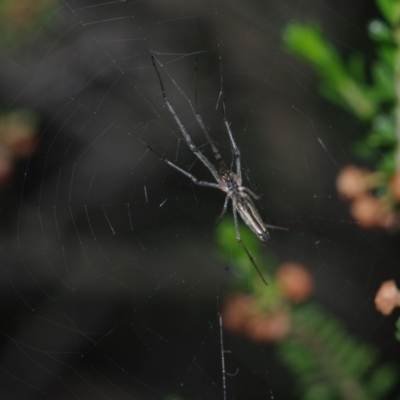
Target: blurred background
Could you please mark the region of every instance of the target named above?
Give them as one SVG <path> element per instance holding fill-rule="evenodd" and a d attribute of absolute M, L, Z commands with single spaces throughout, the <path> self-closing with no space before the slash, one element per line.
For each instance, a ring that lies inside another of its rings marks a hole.
<path fill-rule="evenodd" d="M 398 344 L 394 337 L 395 317 L 383 317 L 375 311 L 373 300 L 381 281 L 398 277 L 398 234 L 361 231 L 336 193 L 335 178 L 343 166 L 357 161 L 351 151 L 351 143 L 363 134 L 363 125 L 318 95 L 318 82 L 312 70 L 283 49 L 283 29 L 291 21 L 318 21 L 326 37 L 345 55 L 356 50 L 372 60 L 375 55 L 365 29 L 368 21 L 378 15 L 373 0 L 348 2 L 287 0 L 283 1 L 111 1 L 3 0 L 0 7 L 1 63 L 0 87 L 3 131 L 0 208 L 2 269 L 0 281 L 2 300 L 0 363 L 0 397 L 4 399 L 234 399 L 299 399 L 292 383 L 293 377 L 275 354 L 274 344 L 261 345 L 225 332 L 223 338 L 226 374 L 222 363 L 219 313 L 230 286 L 232 268 L 218 256 L 214 224 L 223 207 L 224 193 L 196 185 L 161 161 L 147 145 L 202 180 L 213 179 L 187 147 L 162 98 L 158 79 L 150 60 L 155 56 L 169 99 L 198 146 L 212 159 L 212 154 L 196 123 L 193 111 L 195 57 L 199 57 L 197 81 L 200 113 L 228 164 L 232 158 L 220 108 L 216 110 L 222 79 L 229 122 L 241 152 L 246 186 L 263 195 L 257 206 L 266 223 L 289 226 L 306 214 L 306 222 L 294 233 L 274 231 L 261 252 L 272 252 L 279 261 L 295 260 L 307 266 L 314 281 L 312 300 L 341 322 L 351 335 L 379 350 L 383 360 L 397 361 Z"/>

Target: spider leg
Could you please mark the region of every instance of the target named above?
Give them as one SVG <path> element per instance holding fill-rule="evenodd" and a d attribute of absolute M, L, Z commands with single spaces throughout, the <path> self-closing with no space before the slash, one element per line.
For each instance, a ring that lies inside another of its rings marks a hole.
<path fill-rule="evenodd" d="M 221 169 L 226 169 L 226 165 L 222 159 L 222 157 L 214 142 L 209 134 L 208 130 L 205 126 L 201 116 L 199 112 L 198 98 L 197 93 L 197 81 L 198 59 L 196 56 L 195 63 L 195 85 L 194 89 L 195 101 L 195 106 L 194 111 L 197 122 L 205 136 L 212 149 L 214 156 L 216 160 L 219 164 Z"/>
<path fill-rule="evenodd" d="M 223 208 L 221 213 L 217 219 L 215 225 L 215 226 L 219 226 L 218 225 L 224 216 L 227 211 L 228 204 L 229 200 L 229 195 L 227 195 L 224 202 Z"/>
<path fill-rule="evenodd" d="M 230 124 L 227 119 L 226 111 L 225 102 L 223 95 L 223 93 L 221 90 L 221 100 L 223 116 L 223 120 L 226 130 L 228 133 L 230 140 L 234 158 L 233 161 L 235 163 L 236 167 L 236 173 L 240 180 L 241 178 L 242 180 L 241 161 L 241 156 L 240 151 L 234 139 L 232 132 L 230 128 Z"/>
<path fill-rule="evenodd" d="M 213 176 L 215 180 L 219 183 L 221 182 L 218 172 L 208 159 L 195 145 L 185 128 L 167 97 L 165 89 L 153 55 L 152 56 L 152 62 L 158 77 L 161 88 L 162 96 L 165 103 L 169 111 L 173 117 L 179 129 L 182 134 L 185 141 L 189 148 L 198 158 L 209 170 Z"/>
<path fill-rule="evenodd" d="M 255 268 L 265 285 L 269 285 L 265 279 L 262 274 L 253 257 L 243 242 L 241 238 L 239 227 L 238 223 L 236 206 L 234 202 L 234 200 L 232 200 L 233 204 L 233 213 L 235 230 L 236 234 L 236 238 L 238 242 L 243 249 L 246 253 L 249 259 Z"/>
<path fill-rule="evenodd" d="M 149 150 L 155 153 L 161 160 L 181 173 L 187 176 L 191 181 L 197 185 L 211 187 L 215 188 L 220 189 L 220 186 L 216 183 L 209 182 L 205 181 L 200 181 L 192 174 L 173 163 L 172 162 L 161 155 L 156 151 L 149 146 L 147 146 Z"/>
<path fill-rule="evenodd" d="M 260 200 L 262 196 L 260 195 L 255 194 L 255 193 L 246 187 L 243 187 L 242 190 L 248 194 L 253 198 L 256 200 Z"/>
<path fill-rule="evenodd" d="M 303 222 L 306 217 L 306 215 L 304 215 L 294 226 L 290 227 L 286 227 L 271 225 L 263 223 L 266 228 L 275 229 L 291 232 L 295 231 Z"/>

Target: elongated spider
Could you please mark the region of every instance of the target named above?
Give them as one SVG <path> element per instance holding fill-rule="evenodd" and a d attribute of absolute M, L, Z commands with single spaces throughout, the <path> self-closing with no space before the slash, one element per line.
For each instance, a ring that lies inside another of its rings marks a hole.
<path fill-rule="evenodd" d="M 192 174 L 173 163 L 148 146 L 149 150 L 155 153 L 164 162 L 188 177 L 194 184 L 219 189 L 226 193 L 226 196 L 221 214 L 218 218 L 216 224 L 218 224 L 225 214 L 228 206 L 229 200 L 231 200 L 237 241 L 244 250 L 263 281 L 267 286 L 267 283 L 253 257 L 241 239 L 238 222 L 237 212 L 243 221 L 257 236 L 262 242 L 266 242 L 270 236 L 267 228 L 288 231 L 293 231 L 303 222 L 304 216 L 294 227 L 284 227 L 272 225 L 264 223 L 258 211 L 251 198 L 258 200 L 261 198 L 248 188 L 242 185 L 242 181 L 241 160 L 240 151 L 236 144 L 226 116 L 226 109 L 222 91 L 221 90 L 220 97 L 222 106 L 224 126 L 229 136 L 233 157 L 232 165 L 235 164 L 236 172 L 226 166 L 219 151 L 210 136 L 199 113 L 197 97 L 197 58 L 195 70 L 196 77 L 195 82 L 195 106 L 194 111 L 196 119 L 210 146 L 215 158 L 219 165 L 219 172 L 209 160 L 195 145 L 187 131 L 167 97 L 163 82 L 155 61 L 154 56 L 152 56 L 152 61 L 159 80 L 163 99 L 169 111 L 176 123 L 185 141 L 189 148 L 200 161 L 206 166 L 213 176 L 216 182 L 211 182 L 199 180 Z"/>

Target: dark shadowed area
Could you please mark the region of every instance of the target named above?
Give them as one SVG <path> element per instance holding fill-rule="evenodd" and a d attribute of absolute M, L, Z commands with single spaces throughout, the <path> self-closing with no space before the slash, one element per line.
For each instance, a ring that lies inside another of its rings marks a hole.
<path fill-rule="evenodd" d="M 186 177 L 164 164 L 147 145 L 200 179 L 212 181 L 211 175 L 189 150 L 162 99 L 159 82 L 150 57 L 156 57 L 168 97 L 199 148 L 213 161 L 211 149 L 196 122 L 194 112 L 195 60 L 198 56 L 197 87 L 201 114 L 225 160 L 230 163 L 231 153 L 218 102 L 222 79 L 228 119 L 242 154 L 245 185 L 263 195 L 257 206 L 266 223 L 290 225 L 307 213 L 306 222 L 295 233 L 273 232 L 265 248 L 281 260 L 296 260 L 308 266 L 316 283 L 312 298 L 343 322 L 351 333 L 380 348 L 384 359 L 393 359 L 399 348 L 394 336 L 395 317 L 384 318 L 375 311 L 373 299 L 381 280 L 398 278 L 398 234 L 362 231 L 349 215 L 348 205 L 338 199 L 334 180 L 342 167 L 355 161 L 349 144 L 362 133 L 364 128 L 339 108 L 320 98 L 317 80 L 311 69 L 284 51 L 282 31 L 290 21 L 318 21 L 327 37 L 345 54 L 354 50 L 374 56 L 364 27 L 377 13 L 372 1 L 241 1 L 98 1 L 52 0 L 18 8 L 1 50 L 0 94 L 3 113 L 19 108 L 31 110 L 38 118 L 37 143 L 28 156 L 15 163 L 13 177 L 0 189 L 2 313 L 0 327 L 0 399 L 222 399 L 297 399 L 290 374 L 276 357 L 273 345 L 260 346 L 224 333 L 225 370 L 222 365 L 219 312 L 233 272 L 217 255 L 214 224 L 223 207 L 224 194 L 216 189 L 196 186 Z M 17 37 L 18 29 L 46 2 L 48 8 L 31 29 Z"/>

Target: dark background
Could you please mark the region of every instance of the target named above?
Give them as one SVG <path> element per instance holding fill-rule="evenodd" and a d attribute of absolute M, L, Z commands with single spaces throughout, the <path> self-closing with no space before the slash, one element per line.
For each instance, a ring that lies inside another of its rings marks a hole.
<path fill-rule="evenodd" d="M 160 95 L 159 84 L 149 56 L 157 57 L 168 96 L 198 145 L 205 145 L 186 97 L 193 101 L 195 55 L 199 57 L 198 89 L 200 110 L 226 160 L 231 156 L 219 109 L 215 111 L 221 79 L 219 58 L 222 54 L 222 73 L 228 117 L 242 154 L 246 184 L 264 194 L 259 209 L 268 224 L 286 224 L 308 216 L 300 231 L 293 234 L 274 232 L 264 251 L 272 250 L 281 261 L 294 260 L 307 264 L 315 279 L 314 299 L 345 324 L 349 331 L 380 348 L 385 358 L 392 358 L 398 348 L 393 336 L 395 317 L 383 318 L 374 310 L 373 297 L 382 280 L 398 277 L 398 235 L 362 231 L 350 218 L 347 205 L 337 198 L 334 182 L 341 167 L 357 161 L 349 150 L 352 142 L 362 135 L 363 128 L 342 110 L 320 99 L 317 80 L 311 70 L 282 49 L 282 28 L 291 21 L 318 21 L 327 37 L 345 54 L 357 50 L 372 60 L 374 54 L 365 30 L 368 21 L 378 15 L 372 1 L 190 1 L 104 2 L 67 0 L 56 4 L 50 16 L 18 45 L 2 55 L 0 85 L 3 108 L 30 107 L 40 118 L 39 140 L 34 153 L 18 165 L 13 182 L 1 191 L 1 286 L 2 302 L 0 364 L 0 397 L 6 399 L 81 399 L 106 398 L 163 399 L 176 392 L 186 399 L 223 399 L 218 311 L 229 284 L 230 271 L 216 256 L 213 224 L 223 205 L 224 193 L 194 186 L 188 179 L 168 167 L 147 149 L 147 144 L 202 179 L 212 179 L 186 147 Z M 274 346 L 260 347 L 225 334 L 228 373 L 240 372 L 227 378 L 227 399 L 296 398 L 287 372 L 274 356 Z"/>

